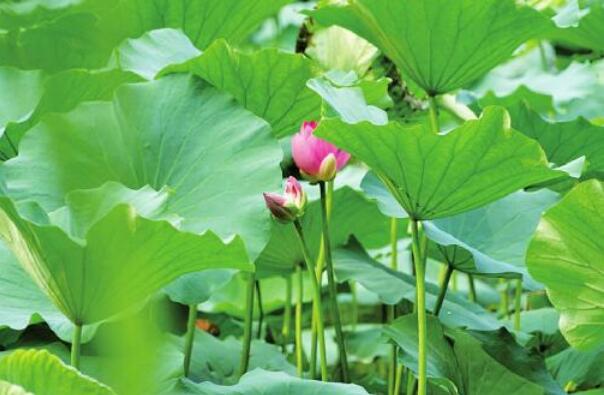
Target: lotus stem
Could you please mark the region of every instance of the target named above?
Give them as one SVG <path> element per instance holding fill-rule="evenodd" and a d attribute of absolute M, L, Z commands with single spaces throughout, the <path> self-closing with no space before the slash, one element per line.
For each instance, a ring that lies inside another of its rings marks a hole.
<path fill-rule="evenodd" d="M 302 321 L 303 299 L 303 274 L 302 269 L 298 264 L 296 267 L 297 289 L 297 295 L 295 313 L 295 339 L 296 361 L 297 372 L 299 377 L 303 377 L 303 355 L 302 332 Z"/>
<path fill-rule="evenodd" d="M 398 269 L 398 237 L 397 233 L 398 227 L 397 218 L 392 217 L 390 223 L 390 239 L 391 255 L 390 266 L 392 270 L 397 271 Z M 392 395 L 396 394 L 397 366 L 397 348 L 396 344 L 391 344 L 391 358 L 388 376 L 388 393 Z M 388 318 L 388 322 L 391 323 L 394 321 L 396 312 L 395 305 L 388 305 L 387 308 Z"/>
<path fill-rule="evenodd" d="M 343 382 L 348 383 L 349 379 L 347 358 L 343 333 L 337 298 L 337 291 L 333 266 L 331 251 L 327 206 L 326 186 L 324 182 L 319 182 L 321 199 L 323 233 L 323 242 L 325 253 L 325 260 L 331 308 L 333 314 L 336 337 L 336 342 L 338 346 L 339 356 Z"/>
<path fill-rule="evenodd" d="M 244 330 L 242 352 L 240 362 L 239 377 L 243 376 L 248 370 L 251 345 L 253 318 L 254 297 L 255 291 L 255 273 L 248 273 L 248 281 L 246 287 L 246 307 L 244 321 Z"/>
<path fill-rule="evenodd" d="M 430 95 L 429 98 L 429 115 L 430 119 L 431 129 L 433 133 L 438 134 L 440 133 L 440 128 L 438 118 L 438 106 L 437 102 L 436 97 L 435 95 Z"/>
<path fill-rule="evenodd" d="M 317 321 L 316 307 L 313 302 L 313 310 L 311 334 L 311 347 L 310 370 L 311 378 L 316 378 L 316 366 L 317 344 L 317 334 L 316 319 Z M 325 266 L 325 258 L 324 260 L 325 252 L 322 238 L 321 241 L 319 251 L 316 262 L 316 267 L 315 272 L 320 286 L 322 286 L 323 271 Z M 333 191 L 334 187 L 333 182 L 327 182 L 327 213 L 328 221 L 331 217 L 331 214 L 333 198 Z"/>
<path fill-rule="evenodd" d="M 291 324 L 292 302 L 292 276 L 286 277 L 285 300 L 284 313 L 282 329 L 282 333 L 283 343 L 287 344 L 290 334 Z"/>
<path fill-rule="evenodd" d="M 351 313 L 352 319 L 351 317 L 352 324 L 351 326 L 353 331 L 355 331 L 357 326 L 359 313 L 358 310 L 358 301 L 356 284 L 354 281 L 350 281 L 349 286 L 350 284 L 350 288 L 352 299 L 352 309 Z"/>
<path fill-rule="evenodd" d="M 259 317 L 258 320 L 257 337 L 256 335 L 257 340 L 262 338 L 262 329 L 264 318 L 264 313 L 262 301 L 262 295 L 259 280 L 255 280 L 255 288 L 257 296 Z"/>
<path fill-rule="evenodd" d="M 309 251 L 305 239 L 302 227 L 299 221 L 295 219 L 294 223 L 300 247 L 302 251 L 305 263 L 309 272 L 309 276 L 313 290 L 314 300 L 317 316 L 316 322 L 320 361 L 321 363 L 321 378 L 323 382 L 328 380 L 326 347 L 325 344 L 323 312 L 321 298 L 321 288 L 317 279 L 313 274 L 315 273 L 315 268 L 313 262 L 310 258 Z"/>
<path fill-rule="evenodd" d="M 197 316 L 197 304 L 192 304 L 188 306 L 188 316 L 186 332 L 185 336 L 184 355 L 184 376 L 188 378 L 190 371 L 191 360 L 194 342 L 195 332 L 195 327 Z"/>
<path fill-rule="evenodd" d="M 72 337 L 71 352 L 71 364 L 74 368 L 79 369 L 80 364 L 81 344 L 82 329 L 82 325 L 75 323 Z"/>
<path fill-rule="evenodd" d="M 516 279 L 516 285 L 514 301 L 514 328 L 517 332 L 521 330 L 521 314 L 522 308 L 521 304 L 522 296 L 522 279 Z"/>
<path fill-rule="evenodd" d="M 416 302 L 418 322 L 418 395 L 426 395 L 427 387 L 427 343 L 426 345 L 427 337 L 426 310 L 425 299 L 425 263 L 422 254 L 422 244 L 420 237 L 418 221 L 411 218 L 412 240 L 412 250 L 416 272 Z"/>
<path fill-rule="evenodd" d="M 438 316 L 440 312 L 443 305 L 448 288 L 450 280 L 454 271 L 454 267 L 450 265 L 446 265 L 446 270 L 441 284 L 440 289 L 434 310 L 434 316 Z"/>
<path fill-rule="evenodd" d="M 473 302 L 476 302 L 477 300 L 477 295 L 476 290 L 474 277 L 472 274 L 468 274 L 469 290 L 469 300 Z"/>

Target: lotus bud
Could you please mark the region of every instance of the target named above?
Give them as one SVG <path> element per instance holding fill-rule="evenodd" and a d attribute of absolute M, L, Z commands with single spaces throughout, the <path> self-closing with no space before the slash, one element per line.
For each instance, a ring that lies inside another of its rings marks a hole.
<path fill-rule="evenodd" d="M 318 125 L 315 121 L 311 122 L 304 122 L 300 130 L 292 139 L 292 154 L 294 161 L 300 170 L 301 174 L 312 182 L 323 181 L 329 181 L 333 179 L 338 171 L 344 167 L 350 158 L 350 154 L 338 148 L 332 144 L 316 137 L 313 134 Z"/>
<path fill-rule="evenodd" d="M 267 207 L 275 218 L 281 222 L 291 222 L 303 215 L 304 210 L 307 200 L 306 195 L 298 181 L 293 177 L 289 177 L 286 182 L 284 193 L 283 195 L 272 193 L 263 193 Z"/>

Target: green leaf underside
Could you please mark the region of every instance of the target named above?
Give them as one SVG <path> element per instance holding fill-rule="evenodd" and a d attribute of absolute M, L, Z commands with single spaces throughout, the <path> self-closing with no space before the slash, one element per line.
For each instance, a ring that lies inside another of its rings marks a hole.
<path fill-rule="evenodd" d="M 265 229 L 270 225 L 261 192 L 278 190 L 281 179 L 278 165 L 282 155 L 279 145 L 272 138 L 267 124 L 239 106 L 230 96 L 216 90 L 194 77 L 179 74 L 148 83 L 127 85 L 119 88 L 112 103 L 84 103 L 68 114 L 50 114 L 24 137 L 19 156 L 5 163 L 2 170 L 9 196 L 18 201 L 24 199 L 36 201 L 45 211 L 52 211 L 65 204 L 64 197 L 69 191 L 98 187 L 109 181 L 119 182 L 133 190 L 149 185 L 156 190 L 167 188 L 170 192 L 165 212 L 182 217 L 181 229 L 201 234 L 209 228 L 225 240 L 238 233 L 243 239 L 252 260 L 266 243 Z"/>
<path fill-rule="evenodd" d="M 281 372 L 271 372 L 260 369 L 255 369 L 242 377 L 238 384 L 231 386 L 221 386 L 208 382 L 197 384 L 187 381 L 182 382 L 185 389 L 181 394 L 226 395 L 304 395 L 308 394 L 319 395 L 369 395 L 361 386 L 353 384 L 329 383 L 311 380 L 306 380 L 291 376 Z"/>
<path fill-rule="evenodd" d="M 334 250 L 334 268 L 338 282 L 351 281 L 358 282 L 370 291 L 376 293 L 383 303 L 393 305 L 404 299 L 411 302 L 415 301 L 416 290 L 413 276 L 400 272 L 395 272 L 384 265 L 372 259 L 355 240 L 351 240 L 348 246 Z M 453 327 L 465 327 L 480 330 L 493 330 L 504 326 L 495 317 L 481 307 L 454 293 L 450 292 L 446 297 L 440 314 L 440 318 L 444 324 Z M 431 283 L 426 283 L 426 305 L 429 310 L 433 310 L 439 291 L 439 287 Z"/>
<path fill-rule="evenodd" d="M 66 365 L 57 357 L 44 350 L 18 350 L 0 359 L 0 379 L 6 382 L 16 384 L 36 395 L 80 395 L 84 394 L 95 395 L 116 395 L 113 390 L 93 379 L 83 375 L 73 368 Z"/>
<path fill-rule="evenodd" d="M 470 252 L 473 258 L 469 260 L 462 254 L 458 254 L 454 251 L 443 250 L 445 261 L 460 271 L 475 274 L 497 275 L 514 273 L 528 276 L 525 265 L 526 250 L 543 212 L 557 201 L 557 194 L 548 190 L 542 190 L 535 192 L 529 192 L 519 191 L 487 205 L 474 210 L 446 218 L 424 222 L 426 234 L 430 239 L 443 246 L 460 247 Z M 531 278 L 525 278 L 531 283 Z"/>
<path fill-rule="evenodd" d="M 107 184 L 98 191 L 72 192 L 67 208 L 46 218 L 40 210 L 36 213 L 29 206 L 27 212 L 17 210 L 12 202 L 5 198 L 0 198 L 0 233 L 25 269 L 59 309 L 74 323 L 91 324 L 107 318 L 141 301 L 182 274 L 213 268 L 229 267 L 251 270 L 240 238 L 225 245 L 221 239 L 211 232 L 197 235 L 180 231 L 160 218 L 153 220 L 139 216 L 135 208 L 142 208 L 143 213 L 150 203 L 149 193 L 127 195 L 119 184 Z"/>
<path fill-rule="evenodd" d="M 538 141 L 543 148 L 549 160 L 557 166 L 561 166 L 581 157 L 585 156 L 587 162 L 582 175 L 585 178 L 595 177 L 604 180 L 604 128 L 594 125 L 582 118 L 569 122 L 552 123 L 543 119 L 525 105 L 520 104 L 510 108 L 513 128 Z"/>
<path fill-rule="evenodd" d="M 110 64 L 126 71 L 130 71 L 148 80 L 154 79 L 161 70 L 170 65 L 182 63 L 200 55 L 201 51 L 196 48 L 182 31 L 178 29 L 165 28 L 150 31 L 138 38 L 125 40 L 119 47 L 114 50 Z"/>
<path fill-rule="evenodd" d="M 604 344 L 604 333 L 601 328 L 604 323 L 604 252 L 604 184 L 595 180 L 591 180 L 578 185 L 566 195 L 562 201 L 546 212 L 540 222 L 527 254 L 527 264 L 530 274 L 545 285 L 552 303 L 560 313 L 560 328 L 567 341 L 575 347 L 585 350 Z"/>
<path fill-rule="evenodd" d="M 473 331 L 467 332 L 457 329 L 444 329 L 435 317 L 428 316 L 428 376 L 430 381 L 443 388 L 447 388 L 453 393 L 472 395 L 498 395 L 503 393 L 532 394 L 560 395 L 565 394 L 547 371 L 543 359 L 538 355 L 529 353 L 515 342 L 512 336 L 504 328 L 497 331 Z M 384 328 L 384 334 L 398 344 L 403 352 L 400 358 L 405 365 L 417 373 L 417 316 L 407 315 L 397 319 L 394 323 Z"/>
<path fill-rule="evenodd" d="M 3 108 L 16 109 L 11 111 L 3 111 L 4 119 L 0 118 L 0 130 L 5 126 L 4 134 L 0 140 L 0 151 L 7 157 L 13 157 L 23 135 L 37 123 L 43 115 L 53 112 L 66 112 L 71 110 L 79 103 L 98 100 L 110 100 L 115 90 L 120 84 L 141 80 L 133 74 L 116 70 L 102 71 L 70 70 L 51 75 L 47 75 L 39 72 L 19 70 L 0 67 L 0 87 L 2 92 L 18 92 L 18 94 L 10 94 L 0 95 Z M 6 106 L 4 100 L 12 104 Z M 11 84 L 4 84 L 7 79 Z"/>
<path fill-rule="evenodd" d="M 138 37 L 151 30 L 163 28 L 182 29 L 197 48 L 204 49 L 217 39 L 227 39 L 234 44 L 242 43 L 257 29 L 266 18 L 276 13 L 283 5 L 287 4 L 288 0 L 261 0 L 252 2 L 245 0 L 187 0 L 176 2 L 169 0 L 148 1 L 144 0 L 85 0 L 80 4 L 60 10 L 55 17 L 40 23 L 36 23 L 23 29 L 17 27 L 6 32 L 0 32 L 0 63 L 28 69 L 43 69 L 53 72 L 74 68 L 100 68 L 106 64 L 114 48 L 125 39 Z"/>
<path fill-rule="evenodd" d="M 15 256 L 6 247 L 5 243 L 0 242 L 0 325 L 9 327 L 16 330 L 25 329 L 33 320 L 36 315 L 40 315 L 53 331 L 64 341 L 70 341 L 72 337 L 73 325 L 52 303 L 49 299 L 32 280 L 20 265 Z M 85 326 L 83 332 L 82 341 L 87 343 L 92 337 L 96 329 L 94 326 Z"/>
<path fill-rule="evenodd" d="M 243 106 L 271 124 L 275 137 L 282 137 L 296 133 L 303 121 L 316 119 L 320 116 L 321 99 L 306 86 L 307 81 L 316 75 L 317 71 L 310 60 L 298 54 L 288 54 L 275 49 L 265 49 L 252 53 L 246 53 L 233 49 L 224 40 L 219 40 L 208 48 L 202 55 L 180 65 L 169 67 L 164 72 L 190 72 L 201 77 L 215 86 L 232 94 Z"/>
<path fill-rule="evenodd" d="M 549 27 L 547 20 L 536 11 L 527 7 L 517 7 L 513 0 L 487 0 L 478 2 L 469 0 L 358 0 L 344 5 L 334 5 L 320 8 L 310 14 L 322 24 L 339 25 L 352 31 L 379 47 L 403 72 L 429 93 L 434 94 L 450 92 L 463 86 L 480 77 L 490 69 L 510 57 L 515 49 L 525 41 L 542 33 Z"/>
<path fill-rule="evenodd" d="M 544 153 L 536 142 L 509 128 L 509 116 L 501 107 L 486 108 L 480 119 L 468 122 L 445 135 L 434 135 L 420 126 L 406 126 L 392 121 L 385 126 L 377 126 L 366 123 L 348 125 L 334 119 L 322 122 L 316 134 L 342 148 L 366 163 L 386 185 L 391 193 L 410 216 L 418 220 L 435 219 L 455 215 L 484 205 L 522 188 L 559 177 L 561 173 L 549 169 Z"/>
<path fill-rule="evenodd" d="M 238 376 L 239 361 L 242 347 L 242 343 L 235 338 L 219 339 L 204 331 L 196 330 L 191 366 L 191 378 L 195 381 L 210 381 L 217 384 L 233 384 L 237 382 Z M 294 376 L 296 372 L 295 366 L 289 363 L 286 356 L 282 354 L 278 346 L 254 339 L 251 346 L 249 370 L 260 369 L 271 371 L 279 371 Z M 178 349 L 183 349 L 181 344 Z"/>

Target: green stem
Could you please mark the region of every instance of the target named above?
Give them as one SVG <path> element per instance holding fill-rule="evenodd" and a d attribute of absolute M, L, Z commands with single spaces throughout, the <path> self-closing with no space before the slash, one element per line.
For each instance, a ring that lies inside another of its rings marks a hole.
<path fill-rule="evenodd" d="M 187 329 L 185 337 L 184 354 L 184 376 L 188 378 L 190 370 L 191 359 L 193 348 L 195 333 L 195 325 L 197 317 L 197 304 L 192 304 L 188 306 L 188 312 Z"/>
<path fill-rule="evenodd" d="M 403 375 L 405 370 L 405 366 L 404 365 L 400 365 L 397 369 L 396 379 L 394 388 L 393 395 L 399 395 L 401 390 Z"/>
<path fill-rule="evenodd" d="M 473 302 L 476 302 L 477 300 L 477 295 L 476 290 L 474 277 L 472 274 L 468 274 L 469 288 L 469 300 Z"/>
<path fill-rule="evenodd" d="M 443 305 L 448 288 L 450 280 L 454 271 L 454 267 L 450 265 L 446 265 L 446 270 L 443 278 L 441 284 L 437 300 L 435 305 L 434 312 L 434 316 L 438 316 Z"/>
<path fill-rule="evenodd" d="M 262 296 L 261 291 L 260 284 L 259 280 L 255 280 L 255 287 L 257 296 L 258 308 L 259 315 L 258 322 L 257 335 L 257 339 L 261 339 L 262 335 L 262 329 L 264 318 L 264 314 L 262 300 Z"/>
<path fill-rule="evenodd" d="M 244 324 L 243 347 L 240 362 L 239 377 L 243 376 L 248 370 L 250 352 L 252 335 L 253 314 L 255 287 L 255 273 L 248 273 L 248 282 L 246 286 L 246 306 Z"/>
<path fill-rule="evenodd" d="M 325 259 L 328 282 L 329 294 L 334 321 L 334 325 L 336 334 L 336 340 L 338 347 L 340 364 L 342 373 L 342 379 L 344 383 L 349 383 L 348 365 L 344 339 L 341 321 L 337 299 L 337 291 L 332 260 L 328 219 L 326 190 L 324 182 L 319 182 L 321 198 L 322 217 L 323 233 L 323 243 L 325 250 Z"/>
<path fill-rule="evenodd" d="M 317 317 L 315 304 L 313 302 L 313 309 L 311 337 L 311 347 L 310 370 L 310 378 L 316 378 L 317 344 L 317 327 L 316 323 Z M 322 287 L 322 281 L 325 262 L 324 256 L 325 254 L 323 239 L 321 239 L 318 256 L 317 256 L 315 273 L 320 287 Z M 327 187 L 327 213 L 328 221 L 331 217 L 333 191 L 334 187 L 333 182 L 328 182 Z"/>
<path fill-rule="evenodd" d="M 440 131 L 438 116 L 438 106 L 437 101 L 435 96 L 429 96 L 429 115 L 430 119 L 431 129 L 433 133 L 438 134 Z"/>
<path fill-rule="evenodd" d="M 297 295 L 295 313 L 295 338 L 296 360 L 297 372 L 299 377 L 303 377 L 303 356 L 302 333 L 302 321 L 303 299 L 303 272 L 301 267 L 298 265 L 296 266 L 297 288 Z"/>
<path fill-rule="evenodd" d="M 509 284 L 505 279 L 501 278 L 499 281 L 501 287 L 503 288 L 501 292 L 501 304 L 500 308 L 501 310 L 501 314 L 504 318 L 508 318 L 509 316 Z"/>
<path fill-rule="evenodd" d="M 393 217 L 390 222 L 390 243 L 391 255 L 390 266 L 392 270 L 397 271 L 398 269 L 398 237 L 397 233 L 398 227 L 397 219 Z M 388 376 L 388 394 L 393 395 L 396 393 L 397 367 L 397 348 L 396 344 L 391 344 L 391 358 Z M 395 305 L 387 305 L 388 320 L 391 324 L 396 317 Z"/>
<path fill-rule="evenodd" d="M 316 319 L 318 341 L 320 361 L 321 363 L 321 378 L 323 382 L 328 380 L 326 349 L 323 324 L 324 326 L 323 312 L 321 298 L 321 288 L 317 279 L 313 274 L 315 272 L 315 268 L 310 256 L 309 251 L 304 236 L 302 227 L 299 221 L 295 219 L 294 224 L 298 237 L 299 242 L 307 268 L 309 272 L 309 276 L 313 290 L 314 300 L 316 306 L 317 320 Z"/>
<path fill-rule="evenodd" d="M 291 325 L 292 301 L 292 280 L 291 276 L 286 277 L 285 302 L 284 315 L 282 329 L 282 333 L 283 343 L 287 345 L 289 338 Z"/>
<path fill-rule="evenodd" d="M 427 354 L 427 343 L 426 345 L 427 336 L 425 294 L 425 264 L 421 252 L 422 252 L 418 221 L 411 218 L 412 236 L 412 250 L 416 271 L 416 300 L 418 324 L 418 395 L 426 395 L 427 387 Z"/>
<path fill-rule="evenodd" d="M 317 319 L 316 305 L 313 301 L 312 319 L 311 326 L 312 324 L 311 331 L 311 343 L 310 369 L 309 375 L 311 379 L 315 379 L 316 375 L 317 353 L 318 340 L 317 331 Z"/>
<path fill-rule="evenodd" d="M 71 364 L 74 368 L 79 369 L 80 363 L 81 346 L 82 324 L 75 324 L 73 333 L 72 337 L 71 352 Z"/>
<path fill-rule="evenodd" d="M 522 279 L 516 279 L 516 285 L 514 303 L 514 329 L 519 332 L 521 328 L 521 312 L 522 308 L 521 304 L 522 294 Z"/>
<path fill-rule="evenodd" d="M 351 280 L 350 283 L 350 287 L 352 299 L 352 310 L 351 314 L 352 318 L 352 330 L 356 332 L 356 328 L 358 321 L 358 301 L 356 284 L 355 282 Z"/>

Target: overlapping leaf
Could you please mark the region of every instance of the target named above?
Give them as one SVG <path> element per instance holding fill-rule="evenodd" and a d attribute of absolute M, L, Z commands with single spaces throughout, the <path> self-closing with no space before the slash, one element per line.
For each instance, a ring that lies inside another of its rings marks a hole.
<path fill-rule="evenodd" d="M 354 32 L 380 48 L 403 72 L 429 93 L 445 93 L 461 87 L 480 77 L 490 69 L 510 57 L 515 49 L 525 41 L 544 32 L 548 26 L 547 20 L 536 11 L 527 7 L 518 8 L 513 0 L 359 0 L 343 5 L 334 5 L 321 8 L 311 13 L 321 24 L 339 25 Z"/>
<path fill-rule="evenodd" d="M 417 219 L 434 219 L 450 216 L 479 207 L 524 187 L 556 178 L 560 174 L 548 168 L 544 153 L 536 142 L 511 129 L 509 125 L 509 116 L 501 107 L 486 108 L 480 119 L 468 122 L 446 135 L 434 135 L 421 126 L 406 126 L 392 122 L 385 126 L 377 126 L 366 123 L 348 125 L 336 120 L 329 120 L 322 123 L 316 133 L 351 153 L 369 165 L 408 214 Z"/>
<path fill-rule="evenodd" d="M 215 86 L 232 94 L 243 106 L 271 124 L 276 137 L 282 137 L 297 132 L 303 120 L 318 119 L 321 105 L 321 99 L 306 86 L 307 81 L 317 74 L 311 61 L 299 55 L 289 54 L 273 49 L 266 49 L 253 53 L 244 53 L 231 48 L 225 41 L 218 41 L 208 48 L 204 54 L 181 65 L 169 68 L 168 71 L 189 71 L 200 76 Z"/>
<path fill-rule="evenodd" d="M 199 235 L 182 232 L 156 214 L 166 200 L 165 193 L 158 193 L 149 189 L 133 192 L 118 184 L 107 184 L 99 189 L 73 192 L 67 195 L 67 205 L 47 216 L 40 210 L 30 206 L 19 211 L 9 199 L 0 199 L 1 216 L 0 233 L 25 269 L 56 305 L 72 322 L 80 325 L 98 322 L 142 301 L 148 296 L 182 274 L 206 269 L 227 267 L 243 269 L 251 269 L 240 238 L 226 246 L 219 237 L 209 232 Z M 153 217 L 155 221 L 139 215 Z"/>
<path fill-rule="evenodd" d="M 281 150 L 270 134 L 270 129 L 266 123 L 242 108 L 228 95 L 218 91 L 194 77 L 179 74 L 152 82 L 125 86 L 118 90 L 112 103 L 92 103 L 82 105 L 68 114 L 54 114 L 46 118 L 25 136 L 19 156 L 7 162 L 2 169 L 10 197 L 36 201 L 48 212 L 65 204 L 65 195 L 72 190 L 98 187 L 108 181 L 115 181 L 135 189 L 149 185 L 157 190 L 167 187 L 171 190 L 167 203 L 167 211 L 182 217 L 182 229 L 198 233 L 210 229 L 223 238 L 241 235 L 253 260 L 266 243 L 269 223 L 261 193 L 278 189 L 280 182 L 280 168 Z"/>
<path fill-rule="evenodd" d="M 604 344 L 604 334 L 602 327 L 604 320 L 604 290 L 602 286 L 604 279 L 604 185 L 596 180 L 580 183 L 567 194 L 561 202 L 546 212 L 529 247 L 527 258 L 527 265 L 531 275 L 546 286 L 549 298 L 561 315 L 560 323 L 561 331 L 570 344 L 581 349 L 588 349 Z"/>
<path fill-rule="evenodd" d="M 5 382 L 15 384 L 36 395 L 79 395 L 83 394 L 98 395 L 115 395 L 114 391 L 97 381 L 81 374 L 76 369 L 67 366 L 57 357 L 44 350 L 18 350 L 0 359 L 0 379 Z"/>
<path fill-rule="evenodd" d="M 545 363 L 540 356 L 529 353 L 518 345 L 510 334 L 504 328 L 498 331 L 484 332 L 473 331 L 467 332 L 456 329 L 448 329 L 444 330 L 436 318 L 428 316 L 428 376 L 430 381 L 453 394 L 482 395 L 498 395 L 502 393 L 516 393 L 530 395 L 560 395 L 564 393 L 545 368 Z M 384 333 L 401 347 L 403 354 L 401 358 L 404 364 L 417 373 L 417 337 L 416 318 L 413 314 L 398 318 L 393 324 L 384 328 Z"/>

